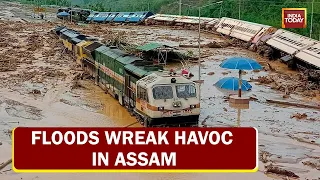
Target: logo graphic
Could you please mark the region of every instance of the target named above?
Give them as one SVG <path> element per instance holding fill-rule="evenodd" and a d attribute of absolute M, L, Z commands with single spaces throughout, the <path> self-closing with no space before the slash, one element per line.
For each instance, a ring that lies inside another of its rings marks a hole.
<path fill-rule="evenodd" d="M 282 8 L 282 28 L 306 28 L 307 20 L 307 9 L 305 8 Z"/>

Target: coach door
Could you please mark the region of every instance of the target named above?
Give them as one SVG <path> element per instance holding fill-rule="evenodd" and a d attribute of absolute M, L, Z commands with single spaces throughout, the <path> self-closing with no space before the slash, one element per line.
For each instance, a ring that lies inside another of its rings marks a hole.
<path fill-rule="evenodd" d="M 129 105 L 130 91 L 130 76 L 127 74 L 125 74 L 125 90 L 124 88 L 125 93 L 125 97 L 124 101 L 126 106 Z"/>

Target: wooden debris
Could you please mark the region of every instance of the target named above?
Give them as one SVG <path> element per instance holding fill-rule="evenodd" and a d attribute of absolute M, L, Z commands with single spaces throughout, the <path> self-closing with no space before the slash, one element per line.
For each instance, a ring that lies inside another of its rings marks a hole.
<path fill-rule="evenodd" d="M 291 116 L 291 120 L 292 118 L 301 119 L 306 119 L 307 118 L 307 114 L 306 113 L 300 114 L 301 113 L 297 113 Z"/>
<path fill-rule="evenodd" d="M 215 42 L 211 42 L 207 44 L 200 44 L 200 47 L 203 48 L 221 48 L 228 47 L 230 44 L 226 42 L 217 42 L 213 41 Z M 180 44 L 179 47 L 188 48 L 199 48 L 199 45 L 197 44 Z"/>
<path fill-rule="evenodd" d="M 1 170 L 11 163 L 12 163 L 12 159 L 7 160 L 9 161 L 3 162 L 0 166 L 0 170 Z"/>
<path fill-rule="evenodd" d="M 275 69 L 269 64 L 271 63 L 267 63 L 268 67 L 269 67 L 270 71 L 275 71 Z"/>
<path fill-rule="evenodd" d="M 254 97 L 255 96 L 250 96 L 250 100 L 253 101 L 258 101 L 258 98 Z"/>
<path fill-rule="evenodd" d="M 179 44 L 179 47 L 188 48 L 198 48 L 199 46 L 200 45 L 194 44 Z M 206 45 L 202 44 L 200 46 L 202 48 L 206 47 Z"/>
<path fill-rule="evenodd" d="M 292 172 L 278 167 L 276 167 L 271 164 L 264 167 L 266 168 L 265 173 L 273 173 L 286 176 L 289 177 L 299 178 L 299 176 Z"/>
<path fill-rule="evenodd" d="M 317 162 L 305 161 L 306 162 L 301 162 L 306 166 L 308 166 L 315 169 L 320 170 L 320 162 L 319 160 L 317 164 Z"/>
<path fill-rule="evenodd" d="M 259 160 L 263 162 L 263 163 L 267 163 L 269 161 L 268 158 L 269 158 L 271 154 L 268 152 L 264 151 L 263 150 L 260 154 Z"/>
<path fill-rule="evenodd" d="M 283 105 L 294 106 L 304 108 L 309 108 L 316 109 L 320 110 L 320 105 L 315 105 L 301 104 L 293 102 L 289 102 L 285 101 L 275 100 L 267 99 L 266 101 L 270 103 L 282 104 Z"/>

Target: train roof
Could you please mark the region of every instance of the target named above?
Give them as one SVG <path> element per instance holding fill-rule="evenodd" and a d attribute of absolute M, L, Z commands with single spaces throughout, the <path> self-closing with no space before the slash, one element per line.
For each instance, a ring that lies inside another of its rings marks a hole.
<path fill-rule="evenodd" d="M 125 66 L 125 70 L 139 77 L 142 77 L 151 73 L 153 73 L 147 70 L 145 70 L 143 66 L 137 66 L 133 64 L 128 64 Z"/>
<path fill-rule="evenodd" d="M 173 83 L 172 80 L 173 79 L 177 80 L 176 81 L 175 84 L 195 84 L 195 83 L 188 79 L 180 75 L 170 75 L 169 72 L 165 71 L 154 71 L 147 76 L 142 78 L 138 81 L 140 86 L 147 88 L 150 88 L 156 84 L 169 84 Z"/>
<path fill-rule="evenodd" d="M 263 27 L 270 27 L 272 26 L 261 24 L 256 23 L 247 21 L 236 19 L 231 18 L 227 17 L 222 17 L 221 20 L 226 19 L 235 21 L 239 22 L 243 22 L 248 24 L 255 25 Z M 222 20 L 221 22 L 223 22 Z"/>
<path fill-rule="evenodd" d="M 93 43 L 83 48 L 85 49 L 86 49 L 86 50 L 91 52 L 100 47 L 104 45 L 98 42 L 93 42 Z"/>
<path fill-rule="evenodd" d="M 71 41 L 72 44 L 77 44 L 81 42 L 81 41 L 85 41 L 84 40 L 80 39 L 76 37 L 74 38 L 72 38 Z"/>
<path fill-rule="evenodd" d="M 126 56 L 121 56 L 116 59 L 116 61 L 120 62 L 120 63 L 125 65 L 128 64 L 129 64 L 136 61 L 142 61 L 142 59 L 133 55 L 128 55 Z"/>

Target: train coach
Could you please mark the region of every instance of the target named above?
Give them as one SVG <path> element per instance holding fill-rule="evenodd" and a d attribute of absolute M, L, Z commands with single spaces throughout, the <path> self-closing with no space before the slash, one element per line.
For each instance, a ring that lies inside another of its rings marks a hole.
<path fill-rule="evenodd" d="M 139 12 L 92 12 L 88 17 L 86 20 L 86 22 L 91 23 L 139 23 L 143 22 L 146 18 L 153 15 L 153 13 L 148 11 L 143 11 Z"/>
<path fill-rule="evenodd" d="M 274 33 L 277 29 L 273 27 L 266 25 L 259 24 L 245 21 L 230 18 L 222 17 L 220 21 L 215 27 L 215 28 L 217 32 L 230 37 L 235 38 L 235 40 L 239 40 L 243 42 L 242 44 L 245 48 L 249 48 L 251 46 L 252 49 L 255 50 L 258 48 L 259 44 L 260 41 L 265 37 L 269 35 Z"/>
<path fill-rule="evenodd" d="M 266 44 L 272 48 L 274 53 L 274 58 L 279 58 L 283 61 L 287 63 L 290 67 L 294 68 L 296 64 L 295 60 L 298 58 L 304 62 L 309 64 L 318 66 L 314 63 L 315 61 L 310 60 L 310 56 L 300 56 L 302 55 L 301 51 L 306 53 L 303 54 L 306 55 L 311 53 L 313 52 L 305 49 L 307 49 L 318 43 L 319 43 L 319 41 L 300 35 L 292 32 L 281 29 L 278 29 L 266 42 Z M 319 57 L 311 56 L 315 58 Z M 299 54 L 298 56 L 297 58 L 297 54 Z M 317 60 L 320 61 L 320 59 Z M 318 68 L 320 67 L 319 65 Z"/>
<path fill-rule="evenodd" d="M 182 26 L 188 29 L 194 29 L 198 28 L 199 24 L 199 17 L 193 16 L 184 16 L 174 15 L 160 14 L 156 14 L 154 15 L 149 17 L 145 20 L 145 24 L 148 25 L 167 25 L 178 26 Z M 215 24 L 219 22 L 219 20 L 218 18 L 214 18 L 200 17 L 200 27 L 203 29 L 213 30 L 211 29 L 214 28 Z"/>
<path fill-rule="evenodd" d="M 319 69 L 320 65 L 320 43 L 318 40 L 318 42 L 311 46 L 302 50 L 295 54 L 295 57 L 303 61 L 308 63 L 308 64 L 312 66 L 313 69 Z"/>
<path fill-rule="evenodd" d="M 199 85 L 179 74 L 164 71 L 162 66 L 157 65 L 153 65 L 153 62 L 149 62 L 127 53 L 115 47 L 103 45 L 99 42 L 87 40 L 88 38 L 81 39 L 81 41 L 73 41 L 69 42 L 76 48 L 71 48 L 67 37 L 65 37 L 63 32 L 75 32 L 78 36 L 87 37 L 70 29 L 58 27 L 55 32 L 63 42 L 67 40 L 68 44 L 64 43 L 65 47 L 76 55 L 78 63 L 91 75 L 95 78 L 95 83 L 107 92 L 111 94 L 117 101 L 131 112 L 136 115 L 139 122 L 147 127 L 166 126 L 181 126 L 183 127 L 198 126 L 200 110 Z"/>

